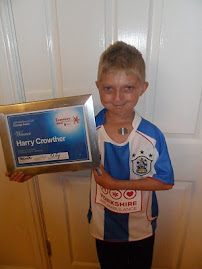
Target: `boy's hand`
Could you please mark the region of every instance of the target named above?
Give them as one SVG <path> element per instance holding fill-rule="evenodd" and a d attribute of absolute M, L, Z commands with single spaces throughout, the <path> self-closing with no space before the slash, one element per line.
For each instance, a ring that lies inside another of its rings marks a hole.
<path fill-rule="evenodd" d="M 102 165 L 98 168 L 100 169 L 102 174 L 98 173 L 99 172 L 95 169 L 93 169 L 94 177 L 95 177 L 95 181 L 101 186 L 106 189 L 116 189 L 116 179 L 115 179 L 108 174 Z"/>
<path fill-rule="evenodd" d="M 14 181 L 22 183 L 32 178 L 32 176 L 28 176 L 26 175 L 22 172 L 14 173 L 12 174 L 7 172 L 5 175 L 8 177 L 9 177 L 10 182 L 11 181 Z"/>

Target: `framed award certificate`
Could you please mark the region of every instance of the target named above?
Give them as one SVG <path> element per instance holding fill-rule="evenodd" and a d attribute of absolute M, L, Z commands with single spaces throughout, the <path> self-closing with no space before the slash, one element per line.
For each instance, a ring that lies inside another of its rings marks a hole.
<path fill-rule="evenodd" d="M 93 103 L 91 95 L 77 96 L 53 99 L 28 103 L 17 104 L 13 105 L 0 106 L 0 133 L 7 169 L 10 173 L 22 171 L 26 174 L 31 175 L 53 172 L 64 171 L 73 171 L 98 167 L 100 163 L 100 160 L 94 116 Z"/>

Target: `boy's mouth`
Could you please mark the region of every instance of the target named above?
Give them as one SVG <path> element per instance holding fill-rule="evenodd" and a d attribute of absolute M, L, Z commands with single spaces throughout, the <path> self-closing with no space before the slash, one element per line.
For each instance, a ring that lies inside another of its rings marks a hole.
<path fill-rule="evenodd" d="M 113 103 L 114 106 L 124 106 L 126 104 L 124 103 Z"/>
<path fill-rule="evenodd" d="M 119 108 L 125 107 L 123 106 L 126 104 L 114 104 L 114 107 Z"/>

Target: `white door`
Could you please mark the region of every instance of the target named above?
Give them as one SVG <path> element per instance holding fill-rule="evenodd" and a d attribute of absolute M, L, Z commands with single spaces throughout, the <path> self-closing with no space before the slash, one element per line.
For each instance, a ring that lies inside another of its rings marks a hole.
<path fill-rule="evenodd" d="M 202 183 L 202 123 L 201 84 L 202 54 L 201 50 L 202 40 L 201 30 L 202 20 L 202 2 L 198 0 L 147 0 L 141 1 L 135 0 L 106 0 L 98 1 L 88 0 L 84 1 L 62 0 L 11 0 L 17 45 L 17 53 L 9 49 L 8 37 L 1 29 L 1 34 L 7 48 L 6 55 L 15 55 L 17 62 L 7 59 L 11 67 L 9 71 L 0 63 L 0 68 L 13 79 L 14 85 L 8 95 L 2 86 L 0 93 L 5 103 L 36 100 L 64 96 L 92 93 L 96 112 L 101 108 L 95 86 L 96 74 L 99 54 L 111 43 L 117 40 L 122 40 L 134 45 L 142 52 L 147 64 L 147 76 L 150 86 L 147 92 L 138 105 L 138 110 L 142 115 L 156 124 L 165 133 L 175 173 L 176 185 L 171 191 L 158 192 L 160 212 L 155 245 L 153 268 L 202 269 L 202 234 L 201 230 L 202 222 L 202 214 L 200 214 Z M 89 187 L 90 171 L 81 171 L 43 175 L 29 182 L 30 187 L 33 181 L 36 191 L 30 194 L 31 200 L 36 197 L 40 205 L 44 228 L 44 236 L 49 240 L 51 247 L 50 268 L 57 269 L 63 269 L 99 268 L 96 255 L 94 240 L 89 234 L 88 225 L 86 216 L 89 202 Z M 0 76 L 0 85 L 7 85 L 5 78 Z"/>
<path fill-rule="evenodd" d="M 200 213 L 202 202 L 201 194 L 202 182 L 202 170 L 201 166 L 202 160 L 202 102 L 201 95 L 202 91 L 201 74 L 202 66 L 201 62 L 202 56 L 201 46 L 202 42 L 201 28 L 202 22 L 201 12 L 202 10 L 202 1 L 176 0 L 178 1 L 153 1 L 153 13 L 152 28 L 150 33 L 151 39 L 149 65 L 149 79 L 153 90 L 147 97 L 147 116 L 163 130 L 166 135 L 169 149 L 175 173 L 176 184 L 174 189 L 170 192 L 159 192 L 160 212 L 159 227 L 155 249 L 154 262 L 154 267 L 159 268 L 179 268 L 183 269 L 196 268 L 202 268 L 202 249 L 201 245 L 202 235 L 201 231 L 202 217 Z M 149 105 L 149 100 L 153 101 Z"/>

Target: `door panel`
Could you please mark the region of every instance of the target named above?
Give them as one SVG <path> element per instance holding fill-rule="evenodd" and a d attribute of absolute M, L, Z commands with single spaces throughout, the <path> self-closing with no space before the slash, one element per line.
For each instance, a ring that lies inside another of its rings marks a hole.
<path fill-rule="evenodd" d="M 87 268 L 99 268 L 96 255 L 94 238 L 90 237 L 87 219 L 87 214 L 89 203 L 89 189 L 90 171 L 84 171 L 82 172 L 72 172 L 52 174 L 42 175 L 38 177 L 38 181 L 41 194 L 45 220 L 46 220 L 46 227 L 49 241 L 51 242 L 52 252 L 51 260 L 53 268 L 67 268 L 72 269 Z"/>
<path fill-rule="evenodd" d="M 183 1 L 180 0 L 176 1 L 163 1 L 161 28 L 159 48 L 158 69 L 156 81 L 156 94 L 154 110 L 154 121 L 164 132 L 173 134 L 194 134 L 198 118 L 201 93 L 201 85 L 202 53 L 200 46 L 202 43 L 202 39 L 200 26 L 202 23 L 202 18 L 201 14 L 202 4 L 200 1 Z M 187 20 L 191 13 L 195 16 L 192 20 Z"/>
<path fill-rule="evenodd" d="M 175 187 L 172 191 L 168 192 L 158 192 L 159 210 L 160 214 L 157 225 L 157 231 L 155 248 L 154 259 L 154 268 L 180 268 L 180 261 L 179 257 L 181 257 L 186 237 L 188 226 L 189 218 L 191 211 L 190 205 L 192 201 L 192 195 L 194 187 L 194 182 L 176 182 Z"/>

